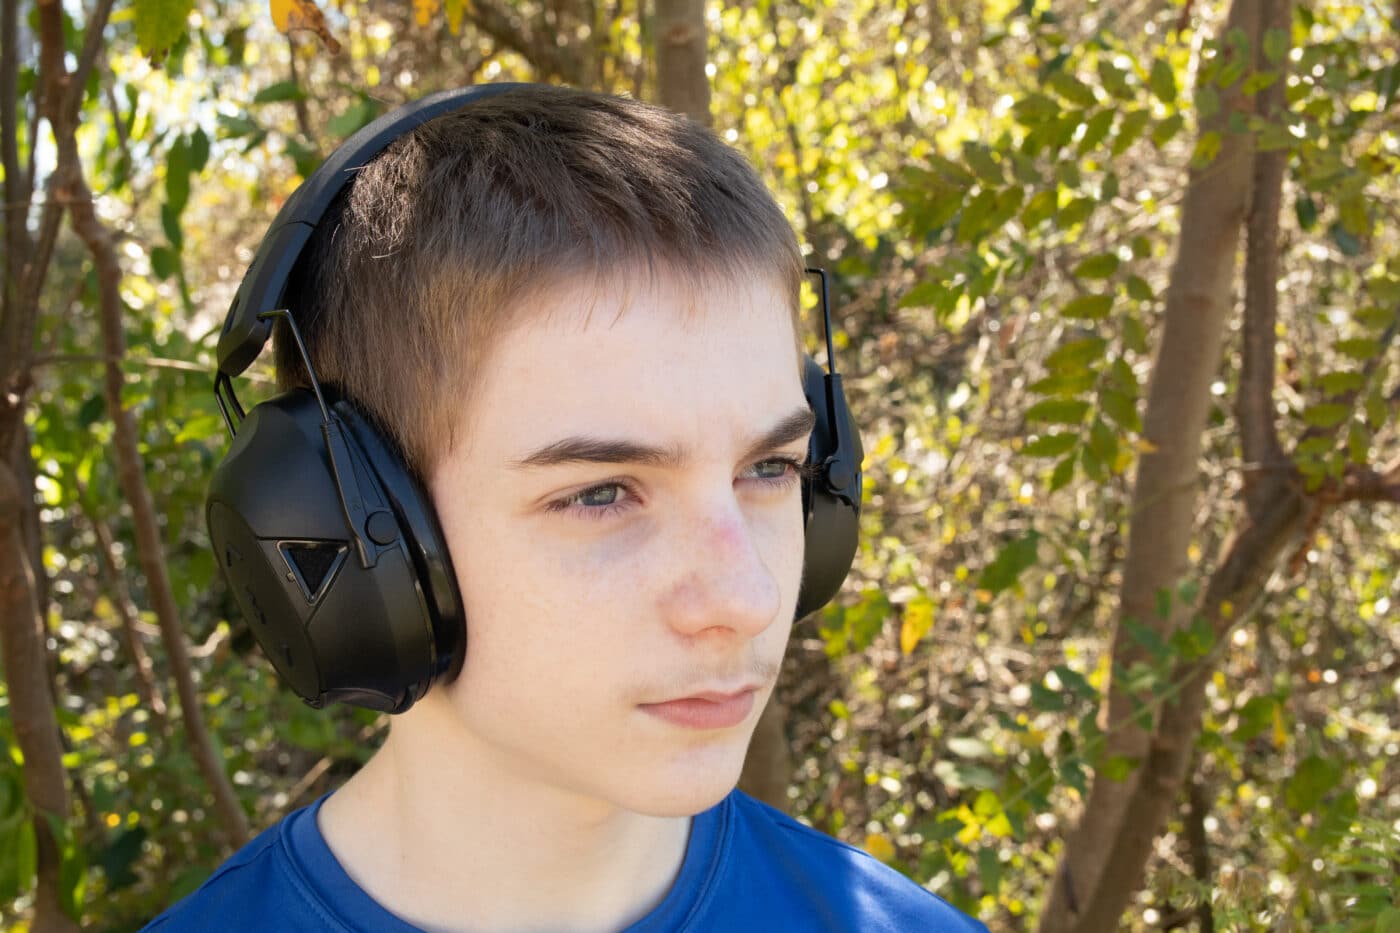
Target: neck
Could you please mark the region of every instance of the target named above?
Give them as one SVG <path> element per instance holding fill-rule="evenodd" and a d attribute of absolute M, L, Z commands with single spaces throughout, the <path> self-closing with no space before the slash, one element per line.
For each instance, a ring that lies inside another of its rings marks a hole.
<path fill-rule="evenodd" d="M 647 816 L 522 775 L 521 763 L 502 761 L 490 748 L 471 741 L 449 711 L 430 707 L 395 722 L 385 744 L 366 766 L 324 803 L 319 816 L 320 830 L 349 876 L 390 912 L 426 930 L 511 932 L 561 930 L 589 933 L 620 930 L 643 917 L 663 899 L 682 866 L 691 818 Z"/>

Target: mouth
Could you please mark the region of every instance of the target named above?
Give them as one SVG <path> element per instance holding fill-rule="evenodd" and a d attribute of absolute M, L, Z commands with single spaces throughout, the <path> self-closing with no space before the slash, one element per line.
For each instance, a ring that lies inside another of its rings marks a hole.
<path fill-rule="evenodd" d="M 749 687 L 733 692 L 702 691 L 688 696 L 659 703 L 641 704 L 640 708 L 647 713 L 676 726 L 700 730 L 713 730 L 731 728 L 747 720 L 753 708 L 757 692 L 757 687 Z"/>

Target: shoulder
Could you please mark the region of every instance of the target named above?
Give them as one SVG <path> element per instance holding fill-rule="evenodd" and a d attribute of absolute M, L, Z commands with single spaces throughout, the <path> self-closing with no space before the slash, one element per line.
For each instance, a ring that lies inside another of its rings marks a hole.
<path fill-rule="evenodd" d="M 320 908 L 315 898 L 308 896 L 296 865 L 285 847 L 284 835 L 290 821 L 314 817 L 307 808 L 294 812 L 264 831 L 229 858 L 197 889 L 153 920 L 141 933 L 184 933 L 188 931 L 208 931 L 266 929 L 326 932 L 344 930 L 343 926 Z"/>
<path fill-rule="evenodd" d="M 734 819 L 731 857 L 744 874 L 767 875 L 767 882 L 789 891 L 796 902 L 790 907 L 812 917 L 812 928 L 893 931 L 921 930 L 930 933 L 985 933 L 986 928 L 912 880 L 859 849 L 812 828 L 738 791 L 731 796 Z"/>

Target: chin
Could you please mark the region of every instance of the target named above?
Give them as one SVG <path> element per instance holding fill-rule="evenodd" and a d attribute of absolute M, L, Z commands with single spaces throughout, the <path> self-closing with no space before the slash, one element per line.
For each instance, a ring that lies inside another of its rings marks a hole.
<path fill-rule="evenodd" d="M 737 786 L 743 763 L 745 746 L 740 745 L 738 753 L 722 757 L 718 755 L 690 756 L 668 762 L 664 767 L 647 770 L 648 782 L 643 786 L 630 781 L 624 791 L 625 797 L 617 801 L 629 810 L 653 817 L 689 817 L 709 809 L 719 803 Z"/>

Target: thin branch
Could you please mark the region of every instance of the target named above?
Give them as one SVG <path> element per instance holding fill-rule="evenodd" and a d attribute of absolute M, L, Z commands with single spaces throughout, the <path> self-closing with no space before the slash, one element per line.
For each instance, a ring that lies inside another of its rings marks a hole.
<path fill-rule="evenodd" d="M 124 377 L 118 361 L 126 352 L 120 293 L 121 269 L 113 238 L 96 214 L 76 143 L 76 108 L 49 112 L 57 150 L 57 166 L 49 183 L 68 196 L 73 229 L 92 255 L 98 286 L 99 317 L 105 354 L 104 388 L 109 414 L 115 428 L 113 442 L 119 482 L 133 515 L 138 554 L 181 703 L 183 722 L 198 768 L 211 789 L 227 840 L 236 847 L 248 840 L 248 823 L 205 724 L 164 556 L 159 525 L 145 475 L 134 416 L 121 402 Z M 63 63 L 61 16 L 56 0 L 40 0 L 41 30 L 45 45 L 40 58 Z M 113 0 L 99 0 L 91 25 L 104 25 Z M 91 67 L 97 53 L 88 42 L 79 64 Z M 45 100 L 53 101 L 53 86 L 48 87 Z M 63 99 L 80 101 L 81 97 Z"/>
<path fill-rule="evenodd" d="M 86 485 L 79 479 L 76 484 L 80 510 L 91 526 L 98 541 L 97 555 L 102 574 L 105 578 L 118 616 L 124 638 L 145 696 L 146 707 L 152 715 L 158 734 L 167 735 L 167 707 L 154 670 L 154 666 L 139 635 L 137 624 L 139 613 L 118 564 L 114 537 L 107 523 L 91 505 Z"/>

